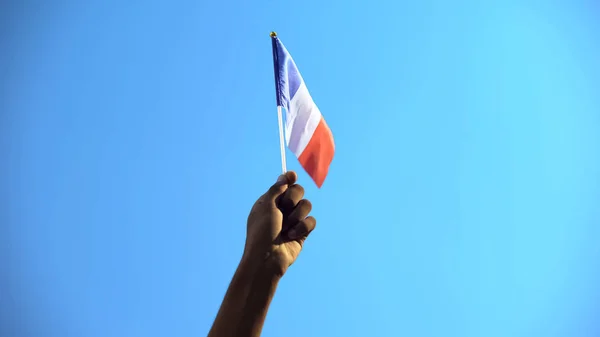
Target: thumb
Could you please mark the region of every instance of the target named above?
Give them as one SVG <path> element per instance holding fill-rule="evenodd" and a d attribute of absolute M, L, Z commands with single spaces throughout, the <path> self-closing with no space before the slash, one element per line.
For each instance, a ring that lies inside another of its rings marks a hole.
<path fill-rule="evenodd" d="M 289 171 L 279 176 L 275 184 L 271 186 L 265 195 L 270 201 L 274 201 L 287 190 L 289 186 L 295 183 L 297 179 L 297 174 L 293 171 Z"/>

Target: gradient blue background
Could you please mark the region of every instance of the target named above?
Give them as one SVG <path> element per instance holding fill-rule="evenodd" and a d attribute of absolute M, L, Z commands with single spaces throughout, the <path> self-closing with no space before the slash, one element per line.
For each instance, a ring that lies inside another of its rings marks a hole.
<path fill-rule="evenodd" d="M 66 1 L 4 1 L 0 15 L 0 144 L 1 148 L 0 331 L 3 336 L 201 336 L 207 333 L 243 249 L 246 216 L 255 199 L 278 177 L 280 163 L 269 31 L 275 29 L 289 49 L 334 134 L 338 149 L 327 180 L 319 191 L 302 171 L 300 177 L 319 223 L 300 258 L 280 284 L 264 329 L 264 336 L 545 336 L 598 336 L 600 332 L 600 208 L 600 6 L 592 1 L 377 1 L 369 4 L 365 1 Z M 290 153 L 289 167 L 301 170 Z"/>

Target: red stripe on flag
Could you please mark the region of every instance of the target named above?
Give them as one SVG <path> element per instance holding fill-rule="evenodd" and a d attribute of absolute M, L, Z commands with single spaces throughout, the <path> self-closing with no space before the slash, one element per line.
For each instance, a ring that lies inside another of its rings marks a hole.
<path fill-rule="evenodd" d="M 319 188 L 321 187 L 328 173 L 329 167 L 334 155 L 335 146 L 332 133 L 322 116 L 321 119 L 306 147 L 298 158 L 300 163 Z"/>

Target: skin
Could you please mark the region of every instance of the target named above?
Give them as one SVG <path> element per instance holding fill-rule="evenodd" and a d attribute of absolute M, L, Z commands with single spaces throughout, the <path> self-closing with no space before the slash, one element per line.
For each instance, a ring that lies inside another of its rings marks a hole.
<path fill-rule="evenodd" d="M 278 178 L 276 183 L 256 201 L 250 212 L 247 222 L 247 236 L 243 256 L 230 284 L 208 337 L 256 337 L 260 336 L 270 303 L 280 280 L 299 255 L 305 241 L 316 225 L 316 220 L 309 215 L 312 208 L 311 202 L 304 199 L 304 189 L 296 183 L 297 177 L 295 172 L 290 171 Z"/>

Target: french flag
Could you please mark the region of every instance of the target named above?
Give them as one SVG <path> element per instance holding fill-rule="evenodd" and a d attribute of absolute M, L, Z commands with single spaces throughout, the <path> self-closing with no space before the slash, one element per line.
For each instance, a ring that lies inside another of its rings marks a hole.
<path fill-rule="evenodd" d="M 273 33 L 272 37 L 277 101 L 278 106 L 285 108 L 285 140 L 288 147 L 296 156 L 302 166 L 320 189 L 328 173 L 330 165 L 333 159 L 335 147 L 333 136 L 320 111 L 314 102 L 296 65 L 290 54 L 277 36 Z"/>

